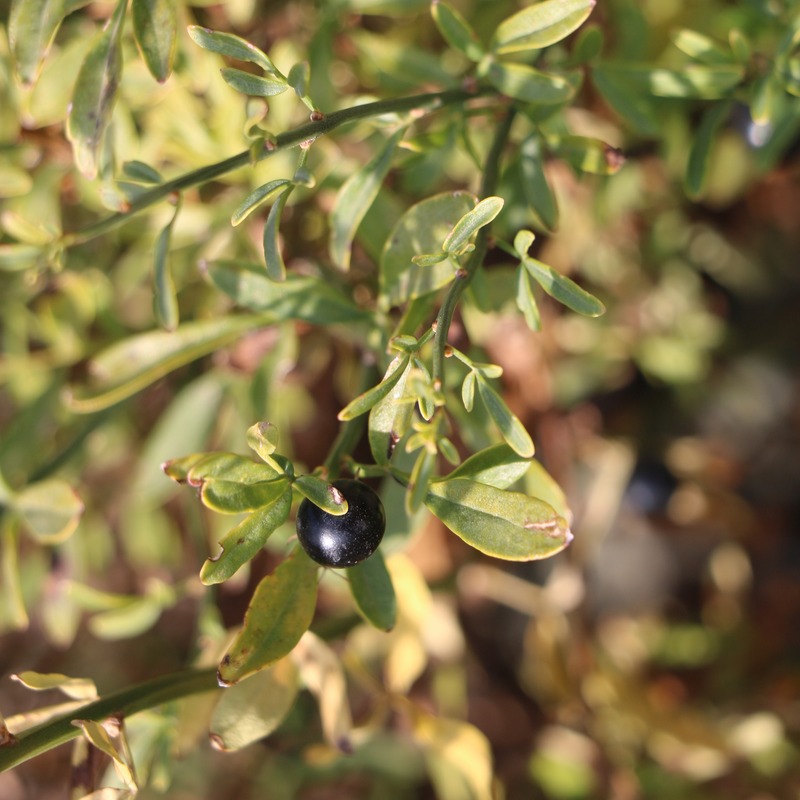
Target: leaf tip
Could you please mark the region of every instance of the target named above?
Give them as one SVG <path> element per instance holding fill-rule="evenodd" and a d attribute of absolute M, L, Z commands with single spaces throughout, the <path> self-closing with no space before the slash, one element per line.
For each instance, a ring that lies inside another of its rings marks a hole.
<path fill-rule="evenodd" d="M 220 752 L 229 752 L 229 749 L 226 745 L 222 737 L 218 734 L 214 732 L 209 732 L 209 742 L 212 748 Z"/>

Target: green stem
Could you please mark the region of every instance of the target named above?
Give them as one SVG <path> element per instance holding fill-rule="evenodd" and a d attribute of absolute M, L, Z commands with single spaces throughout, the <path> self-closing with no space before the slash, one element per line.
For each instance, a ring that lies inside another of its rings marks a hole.
<path fill-rule="evenodd" d="M 163 676 L 113 693 L 73 710 L 69 713 L 20 733 L 14 743 L 0 747 L 0 772 L 14 767 L 25 761 L 79 736 L 82 731 L 71 722 L 77 719 L 99 722 L 112 716 L 128 717 L 140 711 L 194 694 L 209 692 L 219 688 L 216 677 L 216 668 L 198 670 L 190 670 Z"/>
<path fill-rule="evenodd" d="M 476 91 L 451 90 L 367 103 L 334 112 L 320 120 L 310 122 L 278 135 L 268 144 L 256 160 L 261 161 L 278 151 L 287 149 L 331 132 L 342 125 L 359 120 L 391 113 L 400 113 L 418 110 L 432 111 L 447 105 L 458 104 L 477 97 L 493 94 L 493 90 L 483 88 Z M 127 210 L 113 214 L 74 232 L 65 234 L 61 240 L 63 246 L 68 247 L 86 242 L 122 225 L 133 215 L 146 209 L 176 193 L 208 182 L 251 163 L 252 155 L 250 149 L 221 161 L 184 174 L 144 192 L 132 200 Z"/>
<path fill-rule="evenodd" d="M 444 388 L 444 361 L 448 335 L 456 307 L 464 291 L 482 264 L 488 249 L 490 225 L 479 229 L 475 242 L 475 248 L 462 268 L 456 273 L 456 277 L 445 297 L 437 317 L 433 356 L 433 380 L 436 387 Z M 516 111 L 512 106 L 499 125 L 487 157 L 480 188 L 480 199 L 493 195 L 497 187 L 501 157 L 509 136 Z"/>

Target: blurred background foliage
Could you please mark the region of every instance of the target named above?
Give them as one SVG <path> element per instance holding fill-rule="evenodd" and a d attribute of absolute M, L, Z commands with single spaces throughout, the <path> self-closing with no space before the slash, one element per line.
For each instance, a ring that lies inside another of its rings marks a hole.
<path fill-rule="evenodd" d="M 628 157 L 614 178 L 577 173 L 564 159 L 548 159 L 545 171 L 558 203 L 558 231 L 525 205 L 524 173 L 512 163 L 503 177 L 500 194 L 523 199 L 497 220 L 496 235 L 509 239 L 520 226 L 539 230 L 537 257 L 590 288 L 609 308 L 601 319 L 582 319 L 544 297 L 541 332 L 533 333 L 513 305 L 494 301 L 515 278 L 502 253 L 495 250 L 452 329 L 454 343 L 504 367 L 505 400 L 533 434 L 538 457 L 565 490 L 575 514 L 573 546 L 547 562 L 509 565 L 479 555 L 424 513 L 408 521 L 400 491 L 386 490 L 387 550 L 400 604 L 400 623 L 390 635 L 378 633 L 356 618 L 341 577 L 325 575 L 313 630 L 339 652 L 347 672 L 351 709 L 364 741 L 348 756 L 325 744 L 314 700 L 302 691 L 289 717 L 269 739 L 233 754 L 217 753 L 207 741 L 202 697 L 129 720 L 145 797 L 196 798 L 471 797 L 471 770 L 489 769 L 485 742 L 453 720 L 467 720 L 487 738 L 498 798 L 712 798 L 766 800 L 800 796 L 800 579 L 799 166 L 800 100 L 756 84 L 796 10 L 788 0 L 599 2 L 589 22 L 603 37 L 601 67 L 609 74 L 648 65 L 684 68 L 673 34 L 687 28 L 726 43 L 733 29 L 749 39 L 753 93 L 733 96 L 713 140 L 705 185 L 686 197 L 687 159 L 709 101 L 619 93 L 589 78 L 565 116 L 571 133 L 598 137 Z M 266 110 L 241 98 L 218 78 L 219 59 L 193 46 L 183 31 L 190 22 L 237 33 L 264 48 L 279 66 L 309 59 L 312 97 L 323 111 L 378 97 L 456 85 L 467 60 L 442 44 L 425 2 L 378 0 L 267 3 L 236 1 L 181 5 L 175 73 L 161 85 L 153 80 L 124 31 L 124 72 L 113 116 L 113 149 L 94 182 L 77 173 L 62 129 L 76 69 L 111 5 L 96 1 L 66 18 L 34 89 L 22 90 L 13 78 L 5 27 L 0 33 L 0 244 L 30 243 L 30 253 L 1 251 L 2 352 L 0 370 L 0 475 L 11 490 L 34 486 L 27 523 L 3 528 L 0 615 L 0 675 L 29 670 L 91 677 L 103 692 L 214 657 L 227 627 L 238 625 L 257 579 L 275 566 L 292 531 L 288 525 L 252 564 L 219 588 L 201 588 L 196 573 L 227 525 L 161 475 L 165 459 L 205 448 L 246 452 L 244 433 L 253 420 L 268 419 L 282 432 L 282 450 L 310 468 L 323 462 L 360 364 L 350 329 L 289 322 L 260 330 L 174 371 L 126 402 L 86 416 L 74 412 L 65 391 L 86 378 L 86 360 L 112 342 L 153 327 L 152 270 L 154 240 L 175 213 L 168 205 L 58 255 L 59 267 L 29 269 L 52 230 L 74 230 L 125 203 L 117 162 L 138 160 L 172 175 L 213 162 L 246 146 L 245 129 Z M 231 228 L 229 214 L 251 188 L 294 172 L 294 157 L 284 153 L 186 193 L 172 231 L 169 257 L 182 319 L 220 317 L 233 307 L 198 266 L 218 258 L 261 259 L 258 221 Z M 361 229 L 347 283 L 367 299 L 375 292 L 374 262 L 395 219 L 420 193 L 475 186 L 476 170 L 445 110 L 404 151 Z M 372 128 L 355 126 L 346 137 L 318 139 L 308 158 L 318 187 L 293 193 L 282 224 L 286 261 L 297 272 L 345 280 L 327 268 L 327 216 L 339 185 L 373 151 Z M 69 755 L 61 748 L 0 777 L 4 799 L 63 797 Z M 478 31 L 492 30 L 518 4 L 475 0 L 457 5 Z M 269 100 L 268 128 L 276 134 L 306 120 L 307 110 L 281 95 Z M 0 707 L 7 716 L 35 708 L 38 698 L 5 678 L 0 683 Z M 36 492 L 61 499 L 58 524 L 39 520 Z M 489 421 L 464 429 L 470 449 L 490 443 Z M 593 33 L 570 38 L 554 56 L 568 62 L 578 46 L 592 47 Z M 471 135 L 489 140 L 493 122 L 487 118 Z"/>

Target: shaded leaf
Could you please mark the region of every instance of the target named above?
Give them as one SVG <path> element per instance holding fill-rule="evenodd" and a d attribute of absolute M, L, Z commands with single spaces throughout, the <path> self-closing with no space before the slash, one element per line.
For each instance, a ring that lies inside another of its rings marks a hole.
<path fill-rule="evenodd" d="M 246 483 L 210 478 L 203 481 L 200 496 L 202 502 L 206 507 L 219 513 L 236 514 L 251 512 L 273 503 L 286 492 L 289 482 L 287 477 L 281 477 L 276 479 L 255 483 Z"/>
<path fill-rule="evenodd" d="M 568 545 L 572 538 L 567 521 L 544 502 L 521 493 L 503 490 L 481 483 L 461 478 L 431 482 L 425 506 L 452 531 L 473 547 L 486 554 L 503 559 L 523 561 L 545 558 L 555 554 Z"/>
<path fill-rule="evenodd" d="M 554 231 L 558 226 L 559 215 L 557 202 L 544 170 L 544 156 L 542 144 L 539 138 L 534 136 L 527 139 L 523 144 L 520 150 L 520 158 L 521 174 L 524 194 L 528 204 L 542 227 L 549 231 Z"/>
<path fill-rule="evenodd" d="M 53 478 L 28 485 L 13 497 L 12 507 L 29 533 L 40 543 L 50 545 L 62 542 L 69 538 L 77 527 L 84 510 L 84 505 L 71 486 L 62 480 Z"/>
<path fill-rule="evenodd" d="M 132 0 L 131 12 L 135 39 L 150 73 L 159 82 L 165 82 L 172 70 L 177 40 L 177 9 L 174 0 Z"/>
<path fill-rule="evenodd" d="M 218 678 L 221 683 L 230 685 L 282 658 L 292 651 L 311 623 L 316 605 L 317 585 L 317 567 L 299 547 L 294 553 L 258 584 L 245 615 L 243 628 L 234 640 L 219 665 Z"/>
<path fill-rule="evenodd" d="M 595 0 L 545 0 L 529 6 L 503 21 L 494 32 L 491 43 L 492 50 L 498 54 L 503 54 L 542 48 L 560 41 L 579 27 L 588 17 L 595 5 Z"/>
<path fill-rule="evenodd" d="M 260 186 L 251 193 L 237 208 L 231 216 L 231 224 L 236 227 L 245 219 L 262 203 L 266 201 L 279 189 L 290 183 L 289 179 L 277 179 L 268 182 Z"/>
<path fill-rule="evenodd" d="M 513 450 L 523 457 L 531 457 L 534 452 L 534 446 L 529 434 L 518 418 L 510 410 L 503 399 L 486 381 L 482 376 L 478 375 L 477 386 L 479 394 L 490 415 L 499 429 L 503 437 Z"/>
<path fill-rule="evenodd" d="M 397 603 L 393 585 L 380 549 L 369 558 L 354 567 L 348 568 L 346 573 L 352 595 L 359 613 L 371 624 L 380 630 L 390 631 L 396 623 L 397 613 Z"/>
<path fill-rule="evenodd" d="M 532 281 L 529 273 L 521 263 L 516 271 L 517 283 L 516 302 L 517 306 L 522 313 L 529 328 L 536 332 L 541 331 L 541 318 L 534 292 Z"/>
<path fill-rule="evenodd" d="M 598 139 L 579 136 L 566 135 L 552 138 L 549 142 L 557 155 L 582 172 L 601 175 L 614 175 L 625 162 L 625 158 L 621 151 Z"/>
<path fill-rule="evenodd" d="M 266 54 L 258 48 L 240 37 L 232 34 L 212 30 L 198 26 L 192 25 L 187 28 L 190 37 L 196 44 L 205 49 L 231 58 L 256 64 L 265 71 L 278 77 L 283 77 Z"/>
<path fill-rule="evenodd" d="M 500 213 L 505 201 L 500 197 L 492 196 L 480 200 L 475 207 L 465 214 L 456 224 L 448 234 L 442 246 L 445 252 L 456 255 L 460 254 L 472 236 L 481 228 L 489 224 Z"/>
<path fill-rule="evenodd" d="M 176 292 L 168 261 L 168 253 L 172 230 L 180 209 L 178 206 L 172 218 L 159 234 L 156 241 L 154 253 L 154 309 L 156 320 L 161 327 L 168 331 L 172 331 L 176 329 L 179 323 L 179 313 Z"/>
<path fill-rule="evenodd" d="M 375 199 L 388 172 L 397 146 L 405 133 L 405 128 L 401 128 L 387 139 L 376 155 L 363 167 L 352 174 L 342 186 L 336 198 L 330 221 L 331 230 L 330 253 L 333 263 L 345 269 L 349 269 L 352 243 L 359 225 Z"/>
<path fill-rule="evenodd" d="M 207 585 L 220 583 L 228 579 L 244 564 L 256 555 L 273 532 L 287 520 L 291 508 L 292 496 L 291 491 L 285 491 L 269 505 L 253 513 L 232 529 L 220 540 L 221 552 L 205 561 L 200 572 L 200 580 Z"/>
<path fill-rule="evenodd" d="M 423 446 L 418 455 L 412 469 L 405 498 L 405 506 L 407 514 L 411 516 L 419 510 L 425 501 L 428 486 L 436 465 L 436 454 Z"/>
<path fill-rule="evenodd" d="M 570 524 L 572 519 L 572 513 L 569 507 L 564 492 L 559 485 L 538 461 L 533 460 L 529 462 L 529 468 L 525 475 L 525 484 L 527 493 L 548 504 L 562 517 Z"/>
<path fill-rule="evenodd" d="M 566 102 L 573 96 L 575 90 L 572 84 L 565 78 L 558 75 L 546 73 L 522 64 L 501 62 L 492 60 L 487 69 L 486 76 L 496 89 L 509 97 L 529 102 L 548 105 Z"/>
<path fill-rule="evenodd" d="M 446 42 L 452 47 L 460 51 L 469 59 L 476 62 L 480 61 L 485 53 L 483 46 L 474 31 L 469 24 L 457 10 L 453 8 L 444 0 L 433 0 L 431 7 L 431 12 L 436 25 Z"/>
<path fill-rule="evenodd" d="M 228 316 L 181 324 L 174 332 L 152 331 L 131 336 L 108 347 L 89 362 L 89 370 L 94 379 L 89 385 L 81 387 L 71 386 L 66 399 L 69 408 L 76 413 L 93 413 L 126 399 L 170 372 L 203 356 L 216 351 L 248 331 L 273 321 L 273 316 L 257 315 Z"/>
<path fill-rule="evenodd" d="M 346 514 L 348 510 L 348 504 L 341 492 L 330 483 L 312 475 L 301 475 L 295 481 L 293 485 L 301 494 L 317 506 L 330 514 L 337 516 Z"/>
<path fill-rule="evenodd" d="M 299 690 L 298 670 L 291 658 L 284 657 L 272 665 L 231 687 L 221 694 L 212 714 L 209 734 L 211 742 L 215 749 L 226 752 L 238 750 L 267 736 L 276 730 L 286 717 L 293 706 Z"/>
<path fill-rule="evenodd" d="M 661 134 L 661 130 L 651 102 L 632 86 L 632 82 L 626 78 L 624 74 L 612 67 L 607 68 L 602 65 L 598 65 L 593 68 L 591 73 L 593 82 L 600 93 L 616 112 L 627 121 L 635 130 L 644 135 L 657 137 Z"/>
<path fill-rule="evenodd" d="M 370 411 L 368 423 L 368 435 L 371 451 L 377 464 L 388 464 L 394 447 L 410 426 L 414 410 L 413 401 L 407 397 L 407 384 L 411 369 L 409 359 L 396 358 L 390 364 L 384 380 L 390 378 L 395 371 L 400 375 L 388 395 L 378 402 Z"/>
<path fill-rule="evenodd" d="M 716 134 L 729 115 L 730 109 L 730 103 L 724 102 L 713 105 L 706 110 L 694 135 L 688 159 L 686 175 L 686 189 L 690 197 L 697 199 L 702 195 L 709 164 L 711 151 Z"/>
<path fill-rule="evenodd" d="M 278 238 L 281 214 L 295 185 L 291 183 L 281 191 L 269 212 L 263 231 L 263 243 L 267 277 L 276 282 L 282 282 L 286 280 L 286 269 Z"/>
<path fill-rule="evenodd" d="M 290 70 L 287 77 L 288 83 L 295 92 L 297 96 L 310 110 L 315 111 L 315 106 L 308 93 L 310 80 L 310 70 L 308 62 L 300 62 L 293 65 Z"/>
<path fill-rule="evenodd" d="M 657 97 L 715 99 L 724 97 L 741 82 L 745 74 L 745 68 L 736 64 L 710 66 L 690 64 L 679 70 L 660 68 L 617 66 L 606 65 L 602 66 L 606 75 L 616 73 L 624 81 L 639 91 L 645 91 Z"/>
<path fill-rule="evenodd" d="M 505 489 L 512 485 L 526 474 L 534 462 L 528 457 L 521 456 L 505 443 L 491 446 L 472 455 L 446 476 L 443 480 L 450 480 L 456 478 L 466 478 L 473 481 L 490 485 L 500 489 Z"/>
<path fill-rule="evenodd" d="M 93 178 L 97 175 L 101 150 L 106 130 L 110 122 L 122 70 L 122 45 L 121 38 L 127 0 L 119 0 L 113 14 L 85 57 L 78 74 L 74 88 L 66 126 L 67 137 L 72 144 L 77 168 L 88 178 Z"/>
<path fill-rule="evenodd" d="M 156 185 L 162 182 L 163 178 L 159 172 L 151 166 L 138 160 L 131 160 L 123 163 L 122 170 L 124 175 L 129 179 L 138 183 Z"/>
<path fill-rule="evenodd" d="M 549 295 L 577 313 L 591 317 L 599 316 L 605 312 L 605 307 L 602 302 L 579 286 L 573 281 L 557 272 L 547 265 L 526 255 L 521 261 L 530 274 Z"/>
<path fill-rule="evenodd" d="M 387 396 L 402 377 L 410 361 L 410 355 L 402 359 L 398 357 L 391 362 L 382 381 L 357 397 L 338 413 L 338 419 L 342 421 L 353 419 L 367 412 Z"/>
<path fill-rule="evenodd" d="M 248 96 L 267 97 L 278 95 L 286 91 L 289 87 L 284 80 L 276 78 L 268 78 L 231 67 L 225 67 L 220 70 L 223 80 L 233 89 Z"/>

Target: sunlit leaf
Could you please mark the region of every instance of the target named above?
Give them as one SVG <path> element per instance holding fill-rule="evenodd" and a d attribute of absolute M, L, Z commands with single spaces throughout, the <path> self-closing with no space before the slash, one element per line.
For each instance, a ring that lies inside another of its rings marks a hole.
<path fill-rule="evenodd" d="M 567 102 L 573 95 L 575 90 L 572 84 L 565 78 L 558 75 L 546 73 L 526 65 L 492 60 L 487 67 L 486 76 L 496 89 L 511 98 L 546 105 Z"/>
<path fill-rule="evenodd" d="M 460 51 L 471 60 L 477 62 L 484 56 L 485 51 L 475 32 L 459 12 L 443 0 L 433 0 L 431 7 L 431 12 L 436 25 L 446 42 L 452 47 Z"/>
<path fill-rule="evenodd" d="M 276 451 L 278 444 L 278 432 L 277 427 L 268 422 L 262 421 L 251 426 L 246 433 L 247 444 L 258 456 L 264 460 L 270 460 L 272 455 Z"/>
<path fill-rule="evenodd" d="M 364 166 L 353 173 L 342 186 L 336 198 L 330 221 L 331 230 L 330 247 L 331 258 L 335 264 L 345 269 L 349 269 L 352 243 L 358 228 L 365 215 L 377 196 L 381 186 L 390 168 L 395 151 L 405 132 L 405 128 L 401 128 L 388 138 L 374 157 Z"/>
<path fill-rule="evenodd" d="M 346 514 L 348 510 L 348 503 L 344 495 L 331 484 L 313 475 L 301 475 L 295 481 L 293 485 L 301 494 L 317 506 L 330 514 L 338 516 Z"/>
<path fill-rule="evenodd" d="M 225 67 L 220 70 L 223 80 L 233 89 L 248 96 L 267 97 L 278 95 L 286 91 L 289 87 L 285 81 L 277 78 L 268 78 L 231 67 Z"/>
<path fill-rule="evenodd" d="M 463 405 L 468 412 L 472 411 L 474 404 L 476 378 L 476 374 L 474 370 L 470 370 L 466 375 L 462 384 L 461 392 Z"/>
<path fill-rule="evenodd" d="M 491 43 L 492 50 L 498 54 L 503 54 L 542 48 L 560 41 L 579 27 L 588 17 L 595 5 L 595 0 L 545 0 L 530 5 L 502 22 L 495 31 Z"/>
<path fill-rule="evenodd" d="M 177 39 L 177 9 L 174 0 L 132 0 L 131 12 L 135 38 L 150 73 L 159 82 L 165 82 L 172 71 Z"/>
<path fill-rule="evenodd" d="M 477 381 L 478 392 L 491 417 L 500 430 L 503 437 L 513 450 L 523 457 L 531 457 L 534 452 L 534 446 L 529 434 L 518 418 L 508 408 L 502 397 L 479 375 Z"/>
<path fill-rule="evenodd" d="M 356 606 L 363 617 L 376 628 L 386 631 L 392 630 L 396 622 L 397 612 L 396 598 L 390 575 L 379 549 L 369 558 L 357 565 L 348 569 L 346 574 Z"/>
<path fill-rule="evenodd" d="M 281 215 L 291 193 L 295 186 L 290 183 L 280 193 L 270 209 L 263 231 L 263 244 L 267 276 L 273 281 L 283 283 L 286 279 L 286 269 L 278 238 Z"/>
<path fill-rule="evenodd" d="M 730 113 L 730 103 L 724 102 L 712 105 L 706 110 L 694 135 L 687 165 L 686 178 L 686 188 L 689 196 L 696 199 L 702 195 L 710 159 L 711 151 L 716 134 Z"/>
<path fill-rule="evenodd" d="M 258 584 L 245 615 L 243 628 L 234 640 L 219 665 L 218 678 L 223 684 L 232 684 L 284 657 L 294 648 L 311 623 L 316 605 L 317 585 L 317 565 L 298 547 L 273 573 L 267 576 Z"/>
<path fill-rule="evenodd" d="M 57 689 L 73 700 L 91 701 L 98 697 L 96 685 L 90 678 L 74 678 L 58 673 L 40 673 L 32 671 L 23 671 L 10 677 L 28 688 L 37 691 L 43 691 L 53 689 Z"/>
<path fill-rule="evenodd" d="M 14 272 L 21 271 L 35 267 L 44 261 L 44 252 L 41 246 L 23 244 L 0 244 L 0 272 Z"/>
<path fill-rule="evenodd" d="M 395 372 L 399 372 L 399 377 L 388 395 L 378 402 L 370 411 L 368 426 L 368 435 L 371 451 L 376 463 L 386 465 L 389 461 L 395 445 L 409 428 L 414 410 L 413 403 L 406 396 L 408 379 L 412 368 L 408 359 L 395 358 L 390 364 L 384 380 L 391 378 Z"/>
<path fill-rule="evenodd" d="M 687 55 L 700 62 L 708 65 L 731 64 L 733 60 L 732 53 L 718 42 L 696 31 L 687 29 L 681 29 L 673 34 L 672 38 L 675 46 Z"/>
<path fill-rule="evenodd" d="M 275 502 L 278 498 L 286 492 L 289 484 L 288 478 L 282 477 L 276 479 L 255 483 L 246 483 L 210 478 L 203 481 L 200 494 L 201 501 L 208 508 L 219 513 L 238 514 L 254 511 Z"/>
<path fill-rule="evenodd" d="M 521 456 L 505 443 L 491 446 L 472 455 L 446 476 L 445 480 L 457 478 L 464 478 L 480 483 L 484 483 L 500 489 L 505 489 L 512 485 L 526 474 L 534 462 L 528 457 Z"/>
<path fill-rule="evenodd" d="M 53 478 L 28 485 L 13 497 L 12 507 L 21 520 L 27 531 L 40 543 L 50 545 L 62 542 L 71 536 L 77 527 L 84 510 L 84 505 L 71 486 L 62 480 Z"/>
<path fill-rule="evenodd" d="M 87 740 L 96 748 L 111 759 L 116 774 L 119 779 L 131 792 L 136 793 L 138 789 L 131 755 L 122 723 L 116 719 L 110 718 L 106 723 L 89 720 L 76 719 L 71 723 L 81 729 Z"/>
<path fill-rule="evenodd" d="M 388 395 L 403 376 L 404 372 L 410 361 L 410 355 L 402 359 L 398 357 L 390 364 L 386 374 L 380 383 L 358 396 L 339 412 L 338 417 L 341 421 L 353 419 L 370 410 Z"/>
<path fill-rule="evenodd" d="M 89 629 L 94 636 L 107 641 L 117 641 L 134 637 L 146 632 L 158 621 L 166 606 L 172 604 L 165 601 L 168 597 L 152 594 L 139 597 L 131 597 L 125 604 L 113 609 L 96 614 L 90 618 L 88 625 Z"/>
<path fill-rule="evenodd" d="M 530 274 L 548 294 L 575 312 L 592 318 L 605 313 L 605 307 L 602 302 L 579 286 L 575 282 L 536 259 L 526 256 L 522 262 Z"/>
<path fill-rule="evenodd" d="M 284 657 L 277 662 L 224 691 L 217 702 L 211 719 L 209 737 L 215 749 L 226 752 L 235 751 L 264 738 L 276 730 L 286 717 L 294 704 L 299 690 L 298 670 L 292 658 Z"/>
<path fill-rule="evenodd" d="M 88 178 L 93 178 L 97 175 L 102 144 L 110 120 L 122 72 L 122 32 L 127 0 L 119 0 L 113 14 L 85 57 L 76 80 L 66 125 L 67 136 L 72 144 L 76 163 L 80 171 Z"/>
<path fill-rule="evenodd" d="M 522 313 L 529 328 L 534 331 L 541 331 L 541 318 L 534 292 L 532 281 L 529 273 L 521 263 L 516 271 L 517 283 L 516 302 L 517 306 Z"/>
<path fill-rule="evenodd" d="M 261 203 L 265 202 L 281 188 L 291 183 L 288 179 L 276 179 L 268 182 L 260 186 L 251 193 L 237 208 L 233 213 L 231 217 L 231 224 L 236 227 L 253 212 Z"/>
<path fill-rule="evenodd" d="M 614 175 L 625 162 L 625 158 L 621 151 L 598 139 L 587 137 L 567 135 L 554 137 L 549 142 L 558 157 L 563 159 L 582 172 L 601 175 Z"/>
<path fill-rule="evenodd" d="M 555 480 L 545 469 L 539 461 L 531 460 L 528 469 L 524 474 L 526 493 L 550 505 L 554 510 L 558 514 L 571 524 L 572 514 L 563 490 Z"/>
<path fill-rule="evenodd" d="M 211 30 L 203 27 L 193 25 L 188 27 L 188 33 L 194 42 L 204 49 L 232 58 L 253 63 L 261 67 L 265 71 L 276 76 L 282 76 L 267 55 L 261 50 L 245 40 L 233 34 Z"/>
<path fill-rule="evenodd" d="M 443 251 L 452 254 L 459 254 L 470 239 L 479 229 L 489 224 L 500 212 L 505 202 L 501 197 L 492 196 L 480 200 L 477 205 L 463 216 L 456 224 L 448 234 L 442 246 Z"/>
<path fill-rule="evenodd" d="M 272 465 L 254 461 L 250 458 L 236 454 L 221 451 L 202 454 L 200 459 L 189 464 L 186 479 L 191 486 L 201 486 L 203 482 L 212 479 L 216 479 L 244 484 L 254 484 L 272 480 L 281 476 Z M 169 464 L 180 464 L 181 460 L 177 459 Z M 194 459 L 194 456 L 188 456 L 187 459 Z"/>
<path fill-rule="evenodd" d="M 426 500 L 426 507 L 452 531 L 473 547 L 486 554 L 507 560 L 524 561 L 549 557 L 566 547 L 573 538 L 567 523 L 552 507 L 540 500 L 521 493 L 498 489 L 492 486 L 461 478 L 431 482 Z"/>
<path fill-rule="evenodd" d="M 219 542 L 222 551 L 207 559 L 200 570 L 200 580 L 207 585 L 215 584 L 227 580 L 244 564 L 256 555 L 273 532 L 287 520 L 290 511 L 292 497 L 290 491 L 285 491 L 269 505 L 253 513 L 227 533 Z"/>
<path fill-rule="evenodd" d="M 709 66 L 690 64 L 681 69 L 617 66 L 603 64 L 603 71 L 607 76 L 616 73 L 617 77 L 640 92 L 645 91 L 658 97 L 715 99 L 727 96 L 729 92 L 741 82 L 745 74 L 744 67 L 734 64 Z"/>

